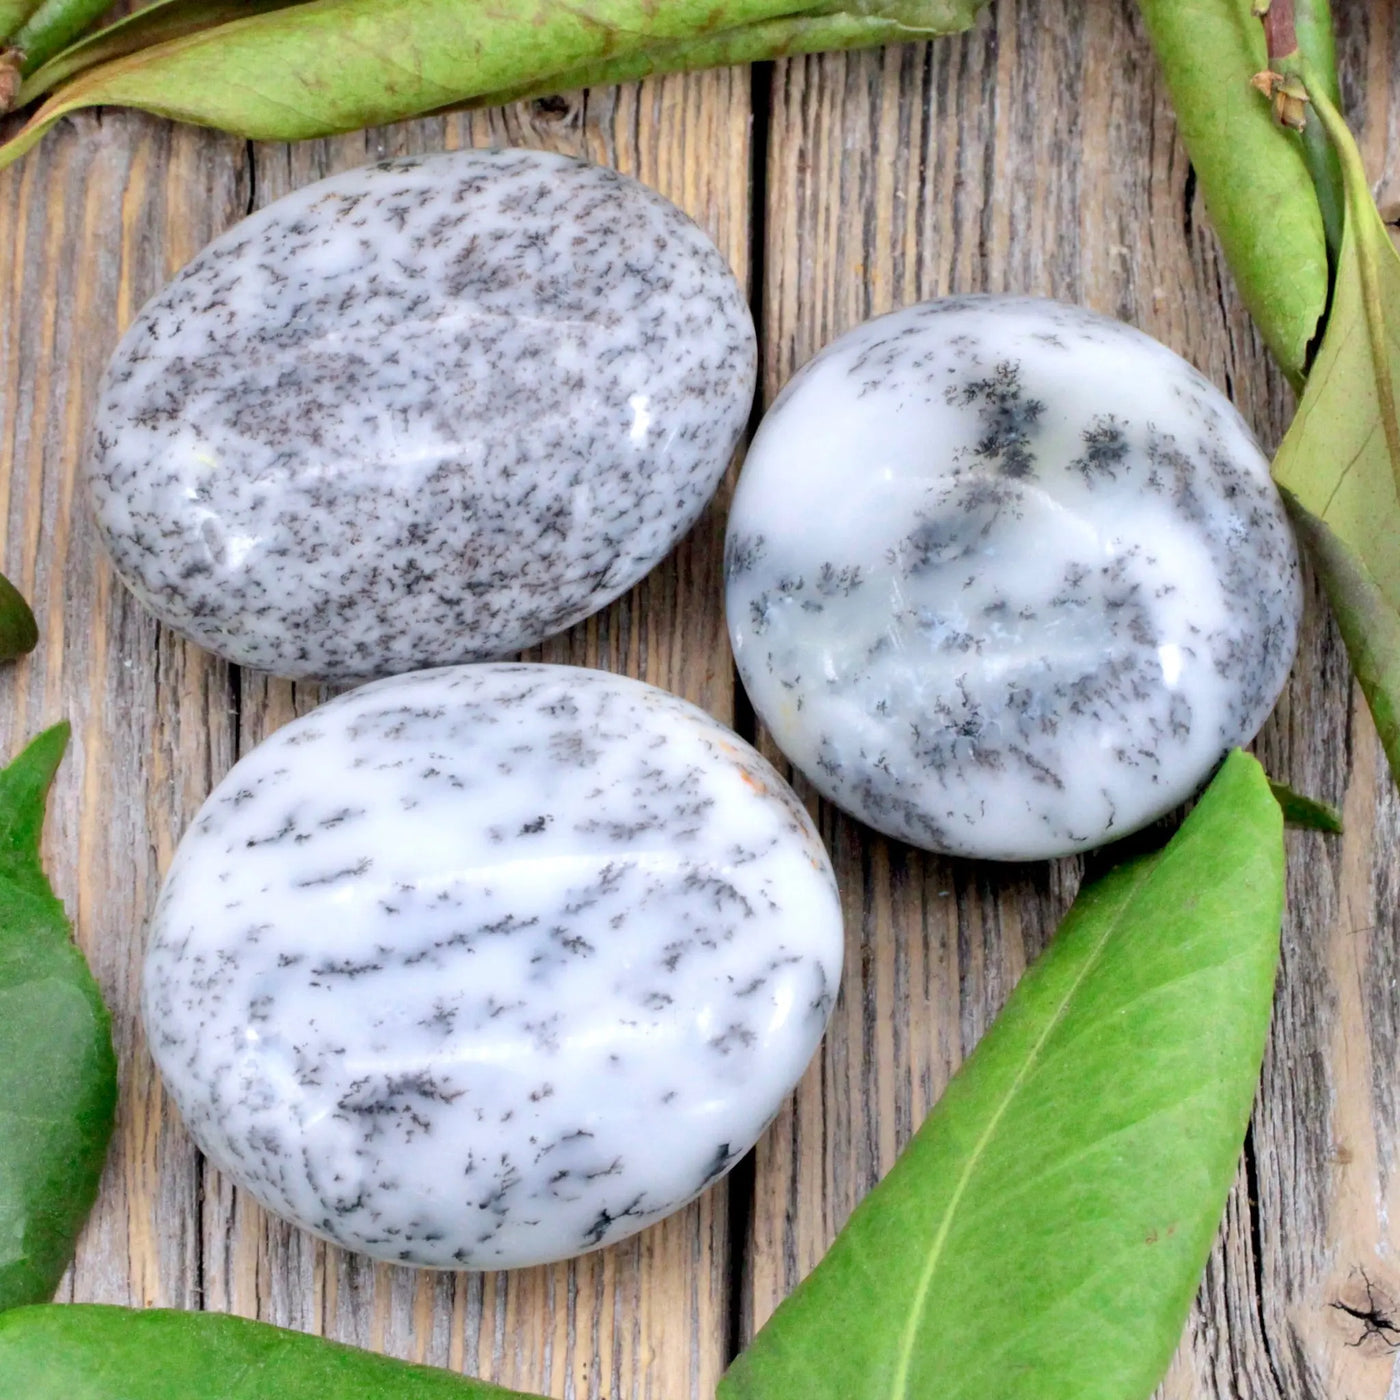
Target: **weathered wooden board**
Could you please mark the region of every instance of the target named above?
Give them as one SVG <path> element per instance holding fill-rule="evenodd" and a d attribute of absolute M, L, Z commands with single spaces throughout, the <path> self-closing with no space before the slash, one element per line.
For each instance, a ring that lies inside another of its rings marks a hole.
<path fill-rule="evenodd" d="M 887 1168 L 1073 898 L 1083 862 L 1003 868 L 920 856 L 812 803 L 841 873 L 848 917 L 847 981 L 823 1052 L 752 1160 L 697 1205 L 634 1241 L 566 1266 L 502 1275 L 427 1275 L 355 1260 L 267 1217 L 199 1159 L 162 1094 L 140 1038 L 135 997 L 144 921 L 177 839 L 207 791 L 241 752 L 322 697 L 319 690 L 235 672 L 164 632 L 123 592 L 102 561 L 75 478 L 84 423 L 105 358 L 144 299 L 216 232 L 294 186 L 382 154 L 505 141 L 574 152 L 628 169 L 672 197 L 708 228 L 741 276 L 756 274 L 765 402 L 820 345 L 865 316 L 951 289 L 1049 293 L 1136 321 L 1229 388 L 1267 445 L 1278 441 L 1292 404 L 1232 292 L 1130 0 L 995 0 L 975 33 L 957 41 L 659 82 L 298 146 L 258 146 L 118 112 L 72 119 L 0 183 L 0 523 L 5 571 L 33 598 L 45 640 L 32 659 L 0 675 L 0 752 L 62 714 L 76 726 L 49 833 L 50 866 L 116 1016 L 124 1099 L 101 1198 L 62 1297 L 233 1310 L 564 1397 L 709 1397 L 726 1358 L 814 1263 L 859 1198 Z M 1189 1331 L 1162 1392 L 1169 1400 L 1391 1400 L 1400 1279 L 1392 1227 L 1400 1118 L 1400 806 L 1315 587 L 1293 683 L 1257 746 L 1274 774 L 1345 807 L 1347 837 L 1291 836 L 1290 910 L 1273 1038 L 1247 1154 Z M 627 672 L 676 690 L 752 734 L 752 715 L 735 687 L 719 609 L 724 493 L 680 551 L 627 597 L 536 655 Z M 1338 0 L 1346 99 L 1384 203 L 1400 197 L 1400 21 L 1385 0 Z"/>
<path fill-rule="evenodd" d="M 240 753 L 324 696 L 320 690 L 237 673 L 156 627 L 109 574 L 75 484 L 85 418 L 105 359 L 142 302 L 218 231 L 293 187 L 384 155 L 476 144 L 524 144 L 570 152 L 631 171 L 681 204 L 711 233 L 742 278 L 748 277 L 750 225 L 750 74 L 736 70 L 296 146 L 258 146 L 116 112 L 66 123 L 36 157 L 0 180 L 0 344 L 0 516 L 6 523 L 5 569 L 35 603 L 45 640 L 34 657 L 0 678 L 0 745 L 11 752 L 28 732 L 65 714 L 75 722 L 75 743 L 56 790 L 49 840 L 51 870 L 115 1014 L 123 1083 L 117 1138 L 98 1205 L 63 1297 L 229 1310 L 564 1397 L 712 1394 L 729 1343 L 730 1255 L 726 1190 L 719 1190 L 643 1237 L 569 1265 L 498 1275 L 433 1275 L 354 1259 L 268 1217 L 201 1161 L 163 1095 L 143 1043 L 135 1009 L 144 923 L 178 838 L 209 789 Z M 539 650 L 540 658 L 628 672 L 687 696 L 724 720 L 732 719 L 734 686 L 719 601 L 725 490 L 676 555 L 614 607 Z"/>
<path fill-rule="evenodd" d="M 966 39 L 876 54 L 799 59 L 777 65 L 771 86 L 763 263 L 764 394 L 767 399 L 823 344 L 864 317 L 948 291 L 1022 292 L 1077 301 L 1141 325 L 1229 389 L 1266 444 L 1279 441 L 1292 399 L 1252 331 L 1216 247 L 1134 8 L 1127 0 L 1001 0 Z M 1395 1317 L 1400 1307 L 1391 1169 L 1397 1120 L 1395 797 L 1364 706 L 1352 693 L 1339 640 L 1314 586 L 1294 680 L 1256 747 L 1274 774 L 1346 807 L 1345 839 L 1291 835 L 1290 908 L 1272 1044 L 1248 1150 L 1189 1330 L 1161 1394 L 1174 1400 L 1315 1400 L 1387 1396 L 1399 1331 L 1370 1336 L 1345 1306 Z M 744 1338 L 818 1259 L 862 1194 L 881 1176 L 1043 943 L 1078 886 L 1081 861 L 1007 869 L 926 857 L 876 838 L 822 805 L 821 822 L 837 860 L 848 916 L 847 974 L 830 1036 L 791 1105 L 758 1148 L 743 1297 Z M 1386 5 L 1341 7 L 1349 105 L 1360 114 L 1371 168 L 1394 180 L 1395 21 Z"/>

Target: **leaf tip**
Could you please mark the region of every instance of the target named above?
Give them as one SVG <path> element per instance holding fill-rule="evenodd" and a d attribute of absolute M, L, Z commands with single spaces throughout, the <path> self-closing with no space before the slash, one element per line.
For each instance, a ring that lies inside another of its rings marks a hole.
<path fill-rule="evenodd" d="M 48 789 L 64 755 L 71 735 L 71 723 L 66 720 L 61 720 L 34 737 L 5 771 L 7 775 L 22 770 L 44 793 Z"/>
<path fill-rule="evenodd" d="M 39 639 L 37 623 L 29 604 L 9 580 L 0 573 L 0 662 L 13 660 L 33 650 Z"/>
<path fill-rule="evenodd" d="M 1331 835 L 1345 835 L 1343 819 L 1337 808 L 1330 804 L 1298 792 L 1289 786 L 1271 780 L 1269 786 L 1286 824 L 1299 829 L 1312 830 Z"/>

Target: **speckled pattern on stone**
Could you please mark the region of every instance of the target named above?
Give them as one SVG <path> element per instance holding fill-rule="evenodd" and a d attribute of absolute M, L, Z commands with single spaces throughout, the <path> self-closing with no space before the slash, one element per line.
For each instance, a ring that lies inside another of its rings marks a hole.
<path fill-rule="evenodd" d="M 193 1136 L 212 1161 L 269 1208 L 341 1245 L 389 1260 L 444 1267 L 501 1268 L 556 1259 L 614 1242 L 673 1211 L 723 1174 L 751 1145 L 805 1069 L 830 1014 L 842 963 L 841 914 L 831 867 L 807 813 L 757 752 L 694 706 L 634 680 L 555 666 L 497 665 L 449 668 L 380 681 L 340 697 L 285 727 L 240 761 L 212 794 L 181 843 L 154 915 L 144 974 L 143 1013 L 153 1056 Z"/>
<path fill-rule="evenodd" d="M 762 424 L 739 481 L 726 544 L 727 612 L 735 654 L 748 694 L 783 751 L 824 795 L 875 828 L 928 849 L 1001 859 L 1032 859 L 1075 851 L 1124 835 L 1168 811 L 1196 790 L 1228 749 L 1251 739 L 1274 704 L 1291 664 L 1302 602 L 1295 542 L 1263 456 L 1229 401 L 1183 360 L 1134 329 L 1073 307 L 1027 299 L 964 297 L 922 304 L 864 324 L 829 346 L 788 385 Z"/>
<path fill-rule="evenodd" d="M 705 234 L 661 196 L 619 173 L 548 153 L 504 149 L 391 160 L 306 187 L 253 215 L 214 242 L 147 306 L 121 343 L 101 388 L 85 464 L 99 527 L 120 576 L 163 621 L 231 661 L 292 677 L 357 680 L 427 665 L 501 657 L 572 625 L 620 595 L 664 557 L 699 515 L 723 475 L 747 418 L 755 379 L 755 341 L 747 304 L 727 264 Z"/>

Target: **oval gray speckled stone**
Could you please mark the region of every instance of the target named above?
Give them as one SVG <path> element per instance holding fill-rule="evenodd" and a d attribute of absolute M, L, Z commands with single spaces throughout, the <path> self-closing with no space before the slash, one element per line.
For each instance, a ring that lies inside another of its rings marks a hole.
<path fill-rule="evenodd" d="M 293 721 L 240 760 L 214 791 L 181 841 L 153 918 L 141 1002 L 151 1050 L 190 1130 L 209 1157 L 267 1207 L 342 1245 L 387 1260 L 442 1267 L 497 1268 L 554 1260 L 621 1239 L 678 1208 L 724 1173 L 751 1145 L 808 1064 L 833 1006 L 842 962 L 842 913 L 831 867 L 807 812 L 768 764 L 747 744 L 694 706 L 636 680 L 563 666 L 462 666 L 390 678 L 348 693 Z"/>
<path fill-rule="evenodd" d="M 702 231 L 660 195 L 612 170 L 541 152 L 496 149 L 392 160 L 305 187 L 243 221 L 209 246 L 141 312 L 106 371 L 85 466 L 100 529 L 119 575 L 161 620 L 230 661 L 287 676 L 349 681 L 433 664 L 504 656 L 574 624 L 621 594 L 663 558 L 695 520 L 716 488 L 745 424 L 755 384 L 755 340 L 748 307 L 727 263 Z"/>
<path fill-rule="evenodd" d="M 879 830 L 929 849 L 992 859 L 1036 859 L 1082 850 L 1136 830 L 1189 797 L 1229 748 L 1249 741 L 1268 715 L 1288 675 L 1302 606 L 1296 545 L 1265 459 L 1229 400 L 1177 355 L 1130 327 L 1072 306 L 1023 298 L 963 297 L 923 303 L 860 325 L 823 350 L 786 387 L 758 430 L 736 490 L 727 543 L 727 614 L 739 670 L 755 707 L 785 753 L 824 795 Z"/>

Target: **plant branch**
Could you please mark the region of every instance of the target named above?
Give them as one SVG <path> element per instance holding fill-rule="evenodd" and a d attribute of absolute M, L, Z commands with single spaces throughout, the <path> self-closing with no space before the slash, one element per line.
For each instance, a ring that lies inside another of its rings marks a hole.
<path fill-rule="evenodd" d="M 1267 43 L 1270 66 L 1276 69 L 1297 56 L 1299 49 L 1295 19 L 1294 0 L 1263 0 L 1262 5 L 1256 0 L 1255 12 L 1262 20 Z"/>
<path fill-rule="evenodd" d="M 13 105 L 22 85 L 22 56 L 18 50 L 11 48 L 0 48 L 0 117 L 9 111 Z"/>

